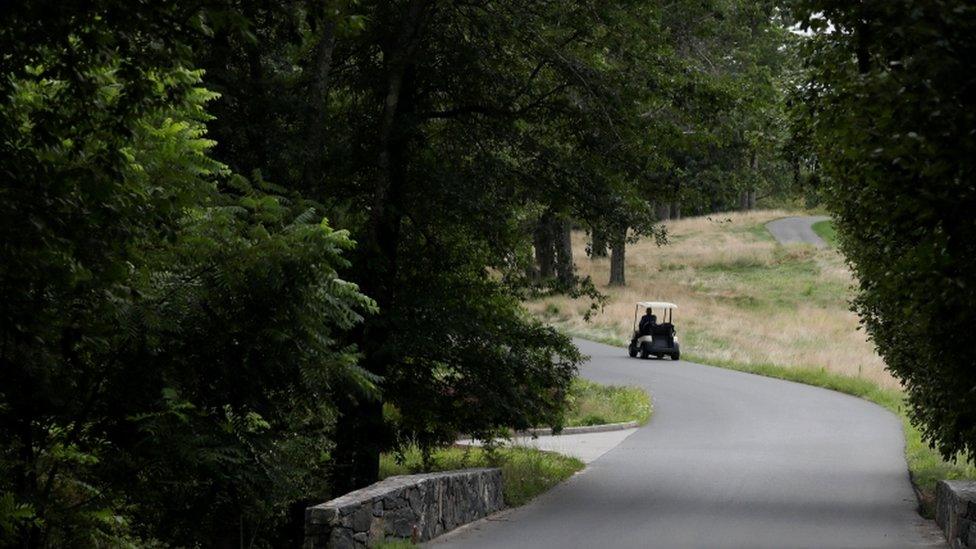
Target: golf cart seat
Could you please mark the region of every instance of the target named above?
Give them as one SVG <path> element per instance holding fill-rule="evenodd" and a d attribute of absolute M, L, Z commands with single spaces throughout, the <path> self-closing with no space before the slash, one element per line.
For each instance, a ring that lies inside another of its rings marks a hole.
<path fill-rule="evenodd" d="M 640 336 L 666 336 L 674 334 L 674 326 L 670 323 L 661 323 L 663 324 L 645 325 L 640 331 Z"/>
<path fill-rule="evenodd" d="M 664 323 L 655 325 L 649 335 L 660 336 L 671 336 L 675 333 L 675 329 L 672 323 Z"/>
<path fill-rule="evenodd" d="M 673 324 L 669 323 L 665 323 L 654 326 L 651 334 L 652 338 L 651 347 L 654 350 L 660 349 L 670 351 L 673 346 L 674 348 L 674 338 L 675 330 Z"/>

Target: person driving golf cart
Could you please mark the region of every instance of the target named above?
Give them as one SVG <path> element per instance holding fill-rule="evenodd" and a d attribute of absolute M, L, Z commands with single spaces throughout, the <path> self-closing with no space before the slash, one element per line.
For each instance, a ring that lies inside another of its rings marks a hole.
<path fill-rule="evenodd" d="M 646 313 L 641 319 L 639 325 L 639 331 L 641 335 L 651 335 L 655 326 L 657 325 L 657 319 L 656 315 L 652 314 L 652 309 L 647 308 Z"/>
<path fill-rule="evenodd" d="M 628 350 L 630 357 L 640 356 L 645 359 L 651 356 L 658 358 L 668 356 L 673 360 L 680 360 L 680 349 L 673 321 L 673 310 L 677 308 L 676 304 L 665 302 L 638 302 L 635 309 L 633 334 Z M 658 317 L 653 313 L 653 309 L 661 309 L 664 322 L 658 323 Z M 645 313 L 638 324 L 637 315 L 641 308 L 645 308 Z"/>

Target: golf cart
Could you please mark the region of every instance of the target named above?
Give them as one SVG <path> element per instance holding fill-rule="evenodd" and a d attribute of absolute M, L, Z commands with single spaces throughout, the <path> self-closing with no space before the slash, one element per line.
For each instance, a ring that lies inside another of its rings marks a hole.
<path fill-rule="evenodd" d="M 658 358 L 668 356 L 673 360 L 680 360 L 680 349 L 673 322 L 673 310 L 677 308 L 676 304 L 665 302 L 636 302 L 633 336 L 628 350 L 630 358 L 639 355 L 645 359 L 651 356 Z M 656 310 L 660 311 L 659 323 L 638 326 L 638 312 L 649 309 L 657 316 Z"/>

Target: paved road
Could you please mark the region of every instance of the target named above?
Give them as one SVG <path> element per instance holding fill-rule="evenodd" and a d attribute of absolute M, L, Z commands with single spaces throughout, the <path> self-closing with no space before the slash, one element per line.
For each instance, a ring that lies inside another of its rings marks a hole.
<path fill-rule="evenodd" d="M 826 244 L 821 237 L 816 234 L 812 229 L 812 225 L 817 222 L 830 219 L 828 216 L 800 216 L 796 217 L 789 217 L 773 220 L 765 225 L 776 240 L 783 244 L 800 243 L 804 243 L 811 244 L 818 247 L 824 247 Z"/>
<path fill-rule="evenodd" d="M 633 428 L 620 430 L 579 434 L 546 435 L 533 437 L 529 436 L 517 436 L 506 442 L 514 446 L 532 447 L 575 457 L 588 464 L 596 460 L 617 446 L 637 430 Z M 480 442 L 467 439 L 458 441 L 459 444 L 481 446 Z"/>
<path fill-rule="evenodd" d="M 915 501 L 903 455 L 903 437 L 899 420 L 883 408 L 854 397 L 813 387 L 680 361 L 629 359 L 623 349 L 577 340 L 582 351 L 592 357 L 582 370 L 583 376 L 598 382 L 644 386 L 651 392 L 655 410 L 651 421 L 574 477 L 527 505 L 469 525 L 434 542 L 437 547 L 494 548 L 739 547 L 743 548 L 918 547 L 945 546 L 933 525 L 914 514 Z"/>

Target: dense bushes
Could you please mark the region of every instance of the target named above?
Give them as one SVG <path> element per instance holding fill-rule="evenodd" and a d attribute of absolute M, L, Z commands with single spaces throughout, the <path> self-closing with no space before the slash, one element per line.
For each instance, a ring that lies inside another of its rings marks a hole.
<path fill-rule="evenodd" d="M 361 16 L 321 9 L 321 3 L 258 7 L 221 1 L 203 8 L 106 0 L 54 9 L 42 2 L 4 6 L 0 38 L 0 94 L 7 100 L 0 112 L 0 230 L 0 370 L 0 545 L 63 546 L 170 544 L 208 546 L 297 544 L 303 504 L 376 478 L 380 450 L 411 441 L 429 447 L 461 431 L 484 433 L 556 420 L 579 356 L 567 338 L 531 319 L 519 307 L 518 292 L 501 279 L 518 236 L 522 200 L 498 172 L 475 192 L 456 192 L 455 167 L 476 174 L 482 167 L 452 135 L 425 152 L 415 139 L 385 143 L 395 160 L 378 174 L 374 146 L 388 68 L 375 54 L 400 24 L 385 2 L 362 7 L 377 12 L 372 33 L 363 34 Z M 334 32 L 363 46 L 345 86 L 317 96 L 292 72 Z M 278 95 L 233 96 L 214 109 L 216 95 L 201 88 L 201 73 L 189 69 L 214 56 L 230 72 L 238 53 L 246 59 L 246 73 L 215 81 L 231 92 L 267 85 L 259 66 L 273 65 Z M 281 46 L 254 59 L 257 36 Z M 325 144 L 347 161 L 322 168 Z M 320 221 L 327 212 L 361 241 L 355 248 L 348 232 Z M 395 134 L 412 131 L 410 117 L 399 117 Z M 384 423 L 381 397 L 397 417 Z M 383 311 L 353 283 L 353 279 L 378 298 Z M 219 156 L 207 130 L 225 140 Z M 508 119 L 496 131 L 514 131 Z M 347 156 L 350 139 L 359 153 Z"/>
<path fill-rule="evenodd" d="M 0 528 L 4 545 L 69 546 L 143 544 L 155 539 L 175 544 L 214 546 L 244 535 L 251 539 L 278 538 L 290 505 L 306 497 L 323 497 L 334 412 L 330 392 L 375 391 L 374 380 L 357 367 L 355 350 L 338 339 L 374 307 L 356 288 L 336 275 L 352 242 L 299 200 L 271 194 L 262 182 L 250 183 L 208 157 L 204 106 L 214 95 L 198 87 L 200 74 L 180 68 L 140 66 L 139 86 L 130 86 L 128 60 L 99 55 L 69 38 L 68 49 L 36 47 L 33 63 L 21 75 L 5 74 L 4 92 L 9 101 L 0 112 L 3 133 L 0 267 L 0 369 Z M 58 75 L 68 64 L 75 73 L 71 79 Z"/>
<path fill-rule="evenodd" d="M 854 305 L 890 370 L 903 381 L 909 393 L 912 417 L 947 458 L 961 452 L 976 458 L 976 350 L 971 341 L 976 319 L 976 224 L 972 220 L 976 202 L 976 140 L 972 131 L 976 124 L 974 61 L 976 57 L 976 7 L 965 1 L 920 2 L 912 0 L 866 3 L 807 0 L 798 3 L 801 21 L 815 32 L 808 45 L 811 78 L 803 92 L 814 148 L 827 176 L 825 198 L 836 220 L 842 248 L 858 276 L 860 290 Z"/>

